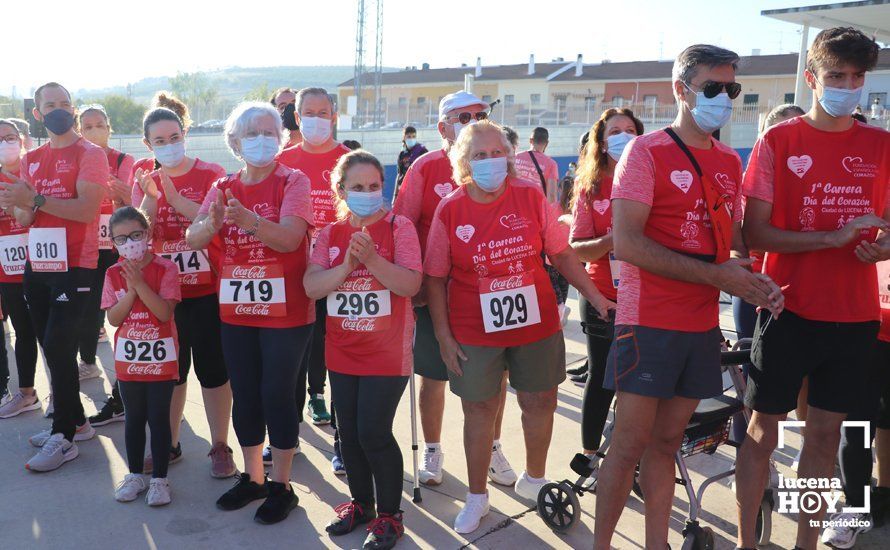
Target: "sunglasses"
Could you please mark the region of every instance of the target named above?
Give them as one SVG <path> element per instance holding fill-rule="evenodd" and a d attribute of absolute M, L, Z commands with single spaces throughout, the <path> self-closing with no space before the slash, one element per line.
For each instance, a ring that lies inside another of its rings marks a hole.
<path fill-rule="evenodd" d="M 475 113 L 463 112 L 450 119 L 456 118 L 460 123 L 465 125 L 469 123 L 472 118 L 478 121 L 484 120 L 488 118 L 488 113 L 484 111 L 480 111 Z"/>
<path fill-rule="evenodd" d="M 709 82 L 702 86 L 701 87 L 701 91 L 705 97 L 709 99 L 718 96 L 724 89 L 731 100 L 738 97 L 742 89 L 742 85 L 737 82 L 730 82 L 726 83 L 720 82 Z M 695 92 L 690 85 L 684 82 L 683 83 L 690 91 Z"/>
<path fill-rule="evenodd" d="M 125 244 L 129 240 L 135 241 L 139 241 L 143 240 L 147 232 L 144 230 L 138 230 L 126 235 L 121 235 L 112 237 L 112 241 L 117 245 L 121 246 Z"/>

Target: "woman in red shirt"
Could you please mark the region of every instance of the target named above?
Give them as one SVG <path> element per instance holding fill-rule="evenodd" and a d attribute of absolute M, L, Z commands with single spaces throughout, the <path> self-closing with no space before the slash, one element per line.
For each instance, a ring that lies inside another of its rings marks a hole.
<path fill-rule="evenodd" d="M 402 454 L 392 432 L 394 415 L 413 368 L 414 317 L 410 299 L 419 289 L 423 277 L 420 247 L 415 227 L 407 218 L 390 213 L 383 203 L 384 168 L 372 154 L 359 150 L 342 156 L 333 171 L 332 180 L 339 221 L 325 227 L 319 234 L 304 281 L 309 297 L 327 302 L 326 360 L 337 416 L 341 451 L 347 470 L 352 501 L 337 507 L 338 517 L 327 526 L 328 534 L 339 535 L 349 533 L 359 524 L 372 521 L 364 547 L 375 549 L 392 548 L 404 531 L 400 506 L 402 486 Z"/>
<path fill-rule="evenodd" d="M 19 390 L 6 397 L 9 374 L 5 345 L 2 351 L 3 357 L 0 361 L 0 396 L 4 397 L 0 407 L 0 419 L 13 417 L 23 412 L 39 409 L 41 404 L 34 387 L 37 357 L 37 340 L 23 292 L 22 276 L 27 258 L 27 228 L 16 221 L 11 211 L 0 209 L 0 295 L 2 299 L 3 314 L 10 317 L 15 334 L 15 353 Z M 0 187 L 15 180 L 9 176 L 19 177 L 23 152 L 23 136 L 12 121 L 0 119 Z M 4 325 L 0 322 L 0 336 Z"/>
<path fill-rule="evenodd" d="M 231 152 L 245 163 L 241 170 L 214 183 L 185 236 L 192 250 L 204 250 L 219 233 L 223 249 L 219 266 L 218 292 L 222 322 L 223 349 L 234 399 L 233 424 L 241 447 L 245 468 L 236 485 L 217 500 L 217 506 L 226 510 L 239 509 L 255 499 L 266 498 L 257 510 L 255 520 L 266 525 L 284 520 L 299 501 L 289 483 L 291 465 L 299 431 L 295 398 L 298 370 L 311 336 L 315 313 L 314 302 L 307 297 L 302 281 L 308 259 L 308 230 L 312 225 L 310 184 L 306 176 L 274 161 L 284 136 L 280 115 L 270 103 L 246 102 L 237 106 L 226 121 L 225 136 Z M 262 455 L 267 428 L 271 447 L 272 460 L 271 479 L 265 483 Z"/>
<path fill-rule="evenodd" d="M 599 291 L 610 300 L 615 301 L 620 277 L 620 265 L 612 253 L 612 233 L 611 193 L 613 172 L 624 148 L 634 136 L 644 134 L 643 124 L 630 109 L 612 109 L 605 110 L 588 134 L 595 139 L 589 139 L 577 167 L 570 239 L 571 245 L 580 260 L 587 263 L 587 272 Z M 599 318 L 594 307 L 581 295 L 580 302 L 583 329 L 587 340 L 588 370 L 583 397 L 582 414 L 582 441 L 585 455 L 593 456 L 599 445 L 614 392 L 602 387 L 606 363 L 614 329 L 614 318 L 606 322 Z"/>
<path fill-rule="evenodd" d="M 463 129 L 451 153 L 454 179 L 461 187 L 440 202 L 432 222 L 424 266 L 433 325 L 448 372 L 451 391 L 461 397 L 465 416 L 464 437 L 469 479 L 469 495 L 453 526 L 460 533 L 474 532 L 489 509 L 486 482 L 503 371 L 508 370 L 510 384 L 516 389 L 522 415 L 527 457 L 525 470 L 515 484 L 516 494 L 533 501 L 544 483 L 546 456 L 550 441 L 558 386 L 565 377 L 565 348 L 555 296 L 541 255 L 546 253 L 554 267 L 592 303 L 603 319 L 614 305 L 597 290 L 568 243 L 567 228 L 558 222 L 559 212 L 546 199 L 538 185 L 515 178 L 514 153 L 499 125 L 484 120 Z"/>

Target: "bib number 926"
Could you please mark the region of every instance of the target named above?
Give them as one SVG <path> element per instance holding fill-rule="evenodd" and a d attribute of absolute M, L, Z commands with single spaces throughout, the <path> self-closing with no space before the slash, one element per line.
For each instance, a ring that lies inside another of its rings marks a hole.
<path fill-rule="evenodd" d="M 147 341 L 138 341 L 126 340 L 123 344 L 123 356 L 126 361 L 135 362 L 164 362 L 168 355 L 164 340 L 158 340 L 153 342 Z"/>

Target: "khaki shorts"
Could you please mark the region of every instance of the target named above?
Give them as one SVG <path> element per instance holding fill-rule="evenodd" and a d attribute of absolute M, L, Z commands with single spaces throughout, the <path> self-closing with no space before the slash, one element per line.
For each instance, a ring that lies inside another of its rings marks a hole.
<path fill-rule="evenodd" d="M 414 366 L 414 373 L 426 378 L 444 382 L 448 380 L 447 368 L 442 359 L 438 342 L 435 336 L 433 325 L 428 306 L 415 308 L 416 320 L 415 337 L 413 350 Z"/>
<path fill-rule="evenodd" d="M 565 345 L 563 331 L 558 332 L 539 341 L 515 347 L 461 346 L 468 360 L 460 362 L 464 375 L 458 376 L 449 370 L 448 374 L 451 392 L 466 400 L 475 402 L 486 401 L 498 394 L 504 372 L 508 371 L 510 384 L 516 391 L 531 392 L 540 392 L 549 390 L 560 384 L 566 378 L 565 367 Z"/>

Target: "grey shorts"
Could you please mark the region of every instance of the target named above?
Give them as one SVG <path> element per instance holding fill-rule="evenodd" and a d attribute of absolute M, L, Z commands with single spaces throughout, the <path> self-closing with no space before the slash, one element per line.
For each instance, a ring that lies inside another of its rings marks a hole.
<path fill-rule="evenodd" d="M 438 342 L 435 335 L 428 306 L 415 307 L 416 321 L 415 338 L 413 351 L 414 361 L 414 372 L 419 375 L 433 380 L 448 381 L 447 367 L 442 360 Z"/>
<path fill-rule="evenodd" d="M 607 389 L 662 399 L 668 399 L 676 396 L 694 399 L 703 399 L 713 397 L 723 392 L 720 362 L 722 335 L 719 326 L 704 332 L 686 332 L 631 325 L 616 325 L 614 339 L 609 353 L 603 386 Z"/>
<path fill-rule="evenodd" d="M 509 384 L 518 391 L 529 392 L 540 392 L 549 390 L 557 386 L 566 378 L 565 365 L 565 345 L 563 332 L 559 331 L 555 334 L 533 343 L 511 347 L 497 347 L 461 345 L 468 360 L 459 362 L 464 374 L 460 377 L 448 370 L 451 391 L 465 400 L 474 402 L 487 401 L 499 393 L 504 372 L 508 372 Z"/>

